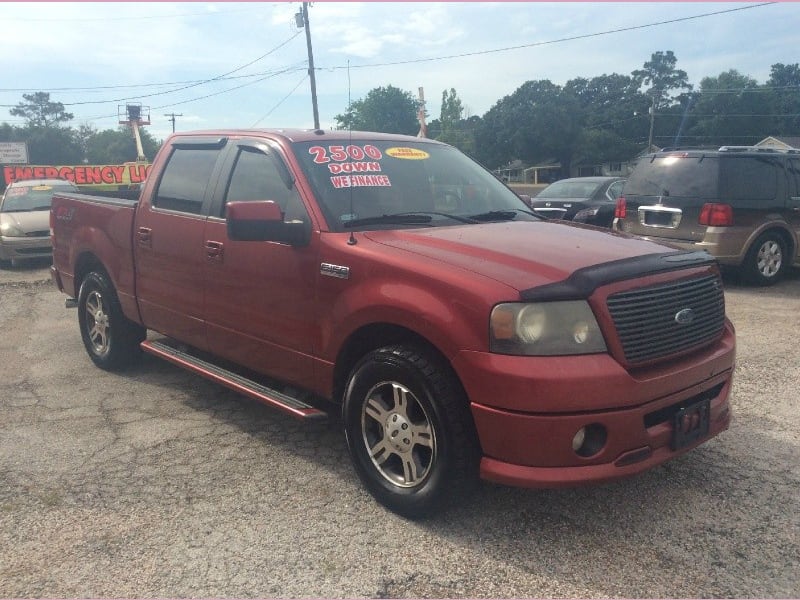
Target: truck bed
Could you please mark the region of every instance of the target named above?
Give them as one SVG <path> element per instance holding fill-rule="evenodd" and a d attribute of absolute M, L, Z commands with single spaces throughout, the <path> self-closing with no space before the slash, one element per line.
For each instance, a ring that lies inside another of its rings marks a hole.
<path fill-rule="evenodd" d="M 93 264 L 99 263 L 104 265 L 114 285 L 124 312 L 132 320 L 139 321 L 134 289 L 135 275 L 133 257 L 132 234 L 135 210 L 138 201 L 119 197 L 108 197 L 75 193 L 54 194 L 51 207 L 51 228 L 53 232 L 53 278 L 61 291 L 74 298 L 79 294 L 75 281 L 81 281 L 83 272 Z"/>

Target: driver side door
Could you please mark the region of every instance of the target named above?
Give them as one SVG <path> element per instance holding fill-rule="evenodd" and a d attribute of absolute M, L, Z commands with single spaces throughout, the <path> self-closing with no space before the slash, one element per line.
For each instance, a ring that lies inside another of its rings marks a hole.
<path fill-rule="evenodd" d="M 206 225 L 204 240 L 207 256 L 205 268 L 205 318 L 210 352 L 263 373 L 301 384 L 312 381 L 314 339 L 316 334 L 315 301 L 315 285 L 319 269 L 317 235 L 312 235 L 309 245 L 297 246 L 276 242 L 231 240 L 228 235 L 225 208 L 228 202 L 273 200 L 282 208 L 285 220 L 302 220 L 309 228 L 313 225 L 289 170 L 276 148 L 257 140 L 240 140 L 230 149 L 227 181 L 222 182 Z"/>

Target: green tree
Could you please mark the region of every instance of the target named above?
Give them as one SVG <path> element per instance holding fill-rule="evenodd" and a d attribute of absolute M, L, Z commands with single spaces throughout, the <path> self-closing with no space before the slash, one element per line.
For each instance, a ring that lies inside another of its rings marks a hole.
<path fill-rule="evenodd" d="M 419 129 L 419 124 L 417 120 L 417 102 L 410 93 L 390 85 L 385 87 L 380 87 L 370 90 L 364 99 L 354 101 L 344 114 L 334 116 L 339 130 L 346 129 L 415 135 Z"/>
<path fill-rule="evenodd" d="M 772 117 L 768 116 L 770 108 L 765 101 L 769 92 L 757 83 L 754 79 L 735 70 L 730 70 L 713 77 L 706 77 L 701 80 L 699 92 L 695 97 L 690 114 L 697 115 L 689 132 L 692 136 L 693 142 L 699 145 L 744 145 L 754 143 L 763 138 L 771 128 Z"/>
<path fill-rule="evenodd" d="M 23 99 L 26 101 L 18 103 L 16 107 L 10 110 L 10 115 L 25 118 L 28 126 L 41 127 L 59 126 L 59 124 L 73 119 L 73 114 L 65 112 L 63 103 L 57 102 L 50 101 L 50 94 L 46 92 L 36 92 L 32 94 L 23 94 Z"/>
<path fill-rule="evenodd" d="M 676 90 L 691 91 L 692 87 L 688 82 L 687 72 L 676 68 L 677 60 L 672 50 L 665 51 L 658 51 L 652 54 L 650 60 L 644 63 L 643 68 L 632 72 L 632 77 L 642 85 L 648 86 L 647 94 L 654 99 L 654 105 L 656 109 L 673 104 L 674 100 L 670 94 Z"/>
<path fill-rule="evenodd" d="M 133 134 L 129 128 L 122 126 L 115 130 L 109 129 L 94 133 L 86 139 L 86 158 L 90 164 L 119 164 L 136 160 L 137 151 Z M 149 160 L 153 159 L 160 145 L 145 129 L 140 128 L 140 134 L 145 155 Z"/>
<path fill-rule="evenodd" d="M 638 144 L 647 139 L 649 121 L 643 117 L 647 115 L 650 101 L 640 90 L 640 83 L 634 77 L 614 73 L 601 75 L 590 79 L 578 78 L 567 82 L 565 90 L 576 97 L 580 105 L 582 131 L 577 154 L 581 162 L 594 163 L 609 161 L 626 161 L 640 149 Z"/>
<path fill-rule="evenodd" d="M 97 128 L 90 124 L 86 123 L 80 125 L 76 131 L 75 134 L 76 139 L 82 150 L 84 159 L 86 159 L 88 155 L 88 147 L 90 139 L 95 136 L 98 132 Z"/>
<path fill-rule="evenodd" d="M 455 89 L 442 91 L 442 101 L 439 119 L 432 122 L 429 128 L 429 135 L 440 141 L 453 145 L 469 155 L 474 155 L 475 145 L 473 129 L 475 120 L 464 119 L 464 109 L 463 104 Z"/>
<path fill-rule="evenodd" d="M 530 163 L 553 159 L 561 164 L 562 176 L 568 176 L 581 132 L 579 101 L 574 94 L 547 80 L 527 81 L 510 95 L 497 102 L 484 116 L 476 134 L 476 151 L 478 160 L 491 168 L 496 168 L 517 159 Z"/>
<path fill-rule="evenodd" d="M 770 99 L 769 104 L 773 115 L 781 115 L 774 118 L 770 134 L 777 135 L 800 135 L 800 63 L 788 64 L 776 63 L 771 66 L 770 76 L 766 84 L 770 89 L 769 95 Z"/>
<path fill-rule="evenodd" d="M 83 158 L 83 151 L 73 129 L 61 127 L 41 127 L 31 126 L 21 130 L 21 141 L 27 141 L 28 147 L 30 164 L 50 165 L 79 164 Z"/>

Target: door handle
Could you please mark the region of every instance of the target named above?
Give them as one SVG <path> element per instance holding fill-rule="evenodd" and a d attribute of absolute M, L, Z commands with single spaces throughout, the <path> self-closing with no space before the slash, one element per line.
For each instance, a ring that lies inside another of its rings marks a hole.
<path fill-rule="evenodd" d="M 139 227 L 137 230 L 137 236 L 138 244 L 141 246 L 150 248 L 152 245 L 152 232 L 150 228 L 144 227 Z"/>
<path fill-rule="evenodd" d="M 210 240 L 205 242 L 205 249 L 207 258 L 211 260 L 221 260 L 223 256 L 224 250 L 224 244 L 220 242 Z"/>

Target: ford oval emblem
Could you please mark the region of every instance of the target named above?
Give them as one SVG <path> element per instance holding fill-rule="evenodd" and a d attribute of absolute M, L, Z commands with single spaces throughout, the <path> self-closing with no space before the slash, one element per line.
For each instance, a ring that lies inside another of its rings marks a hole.
<path fill-rule="evenodd" d="M 687 325 L 693 322 L 695 315 L 694 311 L 690 308 L 686 308 L 676 313 L 674 317 L 675 322 L 681 325 Z"/>

